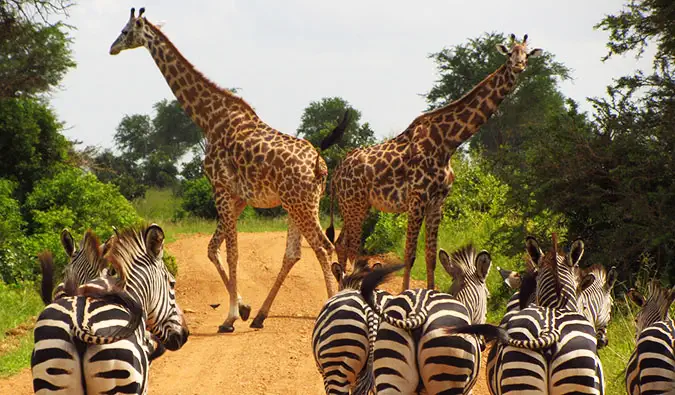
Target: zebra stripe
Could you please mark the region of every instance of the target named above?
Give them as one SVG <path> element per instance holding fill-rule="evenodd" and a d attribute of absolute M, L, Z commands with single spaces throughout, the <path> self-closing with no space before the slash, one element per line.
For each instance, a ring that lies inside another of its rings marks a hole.
<path fill-rule="evenodd" d="M 478 254 L 471 245 L 457 251 L 450 256 L 442 249 L 439 254 L 440 261 L 447 272 L 453 276 L 453 282 L 447 293 L 422 289 L 405 291 L 378 304 L 373 300 L 371 290 L 400 267 L 390 267 L 368 274 L 362 283 L 361 292 L 365 300 L 382 319 L 374 348 L 374 371 L 377 393 L 414 393 L 423 389 L 427 394 L 450 393 L 468 393 L 475 384 L 480 365 L 480 342 L 475 336 L 453 335 L 444 335 L 444 327 L 484 322 L 487 309 L 487 289 L 485 282 L 491 263 L 490 255 L 484 251 Z M 427 317 L 423 322 L 418 323 L 419 317 Z"/>
<path fill-rule="evenodd" d="M 626 372 L 626 388 L 629 395 L 670 394 L 675 393 L 675 324 L 669 314 L 669 309 L 675 298 L 675 287 L 669 290 L 661 286 L 657 280 L 652 280 L 648 286 L 648 298 L 646 299 L 635 289 L 629 290 L 628 297 L 641 308 L 636 318 L 636 347 L 629 360 Z"/>
<path fill-rule="evenodd" d="M 576 240 L 568 254 L 558 253 L 557 242 L 554 234 L 552 251 L 544 255 L 534 238 L 528 237 L 526 244 L 527 250 L 537 268 L 535 296 L 535 306 L 528 307 L 512 314 L 503 327 L 488 325 L 475 325 L 458 328 L 449 328 L 446 332 L 480 335 L 499 340 L 488 357 L 493 359 L 487 363 L 494 367 L 488 374 L 488 383 L 493 394 L 512 394 L 527 391 L 538 393 L 561 394 L 575 393 L 582 394 L 604 394 L 604 381 L 600 361 L 597 355 L 596 338 L 594 328 L 586 318 L 577 311 L 577 289 L 583 290 L 595 280 L 594 274 L 588 274 L 577 288 L 576 268 L 583 253 L 583 242 Z M 521 298 L 528 298 L 530 295 L 521 288 Z"/>
<path fill-rule="evenodd" d="M 584 278 L 589 274 L 593 274 L 595 281 L 580 293 L 578 299 L 578 309 L 593 325 L 596 331 L 597 345 L 598 349 L 604 347 L 608 344 L 607 327 L 611 318 L 611 313 L 613 301 L 612 294 L 612 290 L 617 278 L 617 273 L 614 267 L 607 271 L 605 267 L 599 264 L 595 264 L 581 270 L 579 276 L 580 280 Z"/>
<path fill-rule="evenodd" d="M 313 354 L 319 371 L 322 375 L 326 394 L 353 394 L 366 394 L 373 389 L 372 363 L 373 359 L 373 347 L 379 324 L 379 318 L 365 302 L 358 291 L 364 276 L 373 270 L 363 261 L 357 261 L 351 275 L 345 276 L 340 265 L 336 262 L 332 266 L 332 271 L 338 282 L 339 292 L 328 300 L 322 308 L 315 322 L 312 337 Z M 388 293 L 377 289 L 375 297 L 378 301 L 390 297 Z M 377 268 L 381 265 L 377 264 L 372 267 Z"/>
<path fill-rule="evenodd" d="M 180 309 L 176 303 L 174 287 L 175 281 L 162 262 L 164 233 L 158 225 L 152 225 L 143 229 L 128 229 L 115 238 L 110 254 L 113 266 L 120 277 L 120 284 L 131 299 L 140 306 L 147 316 L 141 315 L 140 324 L 131 336 L 110 344 L 90 344 L 80 341 L 75 334 L 75 327 L 87 327 L 92 338 L 98 339 L 111 337 L 132 319 L 128 309 L 96 295 L 89 297 L 95 287 L 87 285 L 77 288 L 78 296 L 62 298 L 47 306 L 38 319 L 35 328 L 35 341 L 31 362 L 34 391 L 39 394 L 85 394 L 120 393 L 147 394 L 148 369 L 149 361 L 145 330 L 146 325 L 169 350 L 177 350 L 186 342 L 189 333 Z"/>

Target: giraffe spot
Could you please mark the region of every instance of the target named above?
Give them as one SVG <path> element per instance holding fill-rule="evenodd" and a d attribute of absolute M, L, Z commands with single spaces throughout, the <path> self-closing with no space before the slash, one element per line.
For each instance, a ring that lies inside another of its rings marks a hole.
<path fill-rule="evenodd" d="M 432 140 L 434 144 L 439 145 L 442 143 L 442 132 L 440 127 L 436 124 L 432 125 L 431 126 L 429 136 L 431 140 Z"/>
<path fill-rule="evenodd" d="M 471 115 L 471 111 L 467 108 L 458 115 L 458 118 L 461 122 L 466 123 L 467 123 Z"/>
<path fill-rule="evenodd" d="M 466 128 L 465 128 L 461 134 L 460 139 L 461 141 L 465 141 L 469 139 L 472 135 L 472 129 Z"/>
<path fill-rule="evenodd" d="M 433 152 L 435 147 L 434 143 L 429 139 L 426 139 L 421 142 L 422 149 L 426 154 Z"/>
<path fill-rule="evenodd" d="M 168 71 L 170 75 L 175 77 L 176 76 L 178 72 L 174 64 L 168 66 Z"/>
<path fill-rule="evenodd" d="M 160 60 L 162 60 L 164 62 L 166 61 L 164 52 L 162 48 L 160 46 L 157 50 L 157 54 Z"/>

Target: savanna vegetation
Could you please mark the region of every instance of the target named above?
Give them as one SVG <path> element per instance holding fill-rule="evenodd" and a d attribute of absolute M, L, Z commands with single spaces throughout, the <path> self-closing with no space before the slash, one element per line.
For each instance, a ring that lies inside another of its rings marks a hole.
<path fill-rule="evenodd" d="M 619 55 L 642 56 L 647 45 L 656 47 L 652 68 L 616 79 L 603 96 L 590 99 L 594 112 L 579 112 L 579 98 L 565 97 L 559 85 L 573 74 L 552 52 L 531 60 L 517 87 L 486 125 L 452 159 L 457 178 L 446 203 L 438 241 L 448 251 L 470 242 L 491 253 L 494 265 L 515 270 L 522 268 L 523 239 L 528 233 L 547 241 L 554 230 L 567 242 L 580 237 L 587 243 L 584 262 L 618 267 L 621 278 L 615 289 L 617 303 L 609 332 L 610 344 L 602 353 L 609 393 L 623 393 L 622 370 L 634 344 L 632 313 L 623 296 L 628 287 L 640 285 L 638 279 L 656 276 L 671 284 L 675 283 L 675 155 L 675 29 L 672 4 L 656 0 L 632 1 L 594 26 L 608 34 L 607 53 L 595 54 L 606 59 Z M 46 248 L 54 252 L 58 266 L 67 262 L 57 235 L 66 227 L 78 238 L 90 227 L 102 238 L 110 236 L 113 226 L 122 227 L 144 221 L 159 222 L 172 240 L 178 233 L 213 232 L 216 214 L 211 187 L 201 168 L 205 145 L 202 132 L 183 112 L 176 100 L 158 99 L 152 114 L 125 114 L 114 133 L 115 147 L 85 147 L 64 137 L 62 124 L 49 105 L 49 94 L 75 65 L 71 49 L 71 28 L 63 23 L 50 23 L 50 18 L 59 19 L 72 4 L 65 0 L 0 0 L 0 269 L 0 345 L 9 330 L 29 321 L 42 307 L 34 284 L 39 278 L 36 254 Z M 503 33 L 487 33 L 431 54 L 440 76 L 425 96 L 430 110 L 461 96 L 505 61 L 494 46 L 507 40 Z M 378 142 L 373 131 L 360 112 L 341 97 L 325 97 L 308 104 L 295 134 L 317 146 L 348 109 L 351 119 L 344 140 L 324 152 L 330 175 L 349 150 Z M 372 212 L 364 226 L 363 249 L 364 254 L 392 253 L 403 256 L 406 216 Z M 285 230 L 283 209 L 245 209 L 239 231 Z M 31 342 L 23 339 L 0 357 L 0 376 L 25 365 Z M 488 280 L 492 292 L 489 322 L 499 321 L 509 292 L 494 269 Z M 413 276 L 425 279 L 421 237 Z M 445 287 L 450 279 L 438 269 L 439 287 Z M 320 207 L 324 216 L 328 211 L 327 196 Z M 167 255 L 167 264 L 177 271 L 175 260 Z"/>

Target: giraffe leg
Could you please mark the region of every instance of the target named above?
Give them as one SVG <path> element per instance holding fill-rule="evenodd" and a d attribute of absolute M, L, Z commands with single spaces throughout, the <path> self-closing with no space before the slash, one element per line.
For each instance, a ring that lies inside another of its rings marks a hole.
<path fill-rule="evenodd" d="M 344 268 L 348 260 L 354 263 L 359 255 L 361 244 L 362 229 L 363 223 L 368 213 L 369 207 L 366 203 L 365 199 L 354 199 L 351 206 L 346 208 L 343 228 L 340 236 L 344 235 L 344 240 L 342 245 L 343 251 L 343 260 L 340 260 L 340 252 L 338 252 L 338 261 Z M 358 203 L 358 205 L 354 205 L 353 203 Z"/>
<path fill-rule="evenodd" d="M 258 313 L 250 325 L 251 328 L 262 328 L 265 319 L 266 319 L 272 304 L 278 292 L 286 277 L 295 263 L 301 259 L 301 245 L 302 235 L 299 228 L 295 225 L 293 219 L 289 217 L 286 249 L 281 269 L 274 284 Z"/>
<path fill-rule="evenodd" d="M 239 307 L 241 306 L 243 311 L 250 311 L 250 307 L 242 303 L 242 298 L 237 292 L 236 287 L 236 266 L 238 258 L 237 246 L 236 219 L 246 206 L 245 202 L 239 199 L 233 198 L 223 191 L 215 191 L 215 198 L 219 216 L 216 230 L 209 244 L 208 251 L 209 258 L 214 264 L 220 275 L 228 291 L 230 302 L 230 309 L 227 317 L 224 323 L 220 326 L 218 331 L 222 333 L 234 331 L 233 323 L 239 318 Z M 219 249 L 224 239 L 226 242 L 226 252 L 230 275 L 225 270 L 221 262 Z M 235 278 L 231 277 L 234 272 Z"/>
<path fill-rule="evenodd" d="M 417 241 L 424 217 L 424 204 L 418 201 L 412 200 L 409 207 L 408 214 L 408 220 L 404 258 L 404 273 L 402 291 L 409 290 L 411 270 L 416 258 Z"/>
<path fill-rule="evenodd" d="M 438 230 L 442 217 L 442 204 L 444 200 L 444 196 L 434 199 L 428 204 L 425 219 L 425 255 L 427 278 L 427 289 L 434 289 L 435 285 L 435 274 L 437 247 Z"/>

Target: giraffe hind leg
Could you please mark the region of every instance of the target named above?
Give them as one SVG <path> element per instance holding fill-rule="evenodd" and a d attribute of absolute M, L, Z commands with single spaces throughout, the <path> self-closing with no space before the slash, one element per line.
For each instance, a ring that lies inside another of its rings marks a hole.
<path fill-rule="evenodd" d="M 280 288 L 291 269 L 301 258 L 301 245 L 302 235 L 299 228 L 294 223 L 293 218 L 289 217 L 286 248 L 281 269 L 268 295 L 253 321 L 249 327 L 258 329 L 263 328 L 264 322 L 267 317 L 272 304 Z"/>

